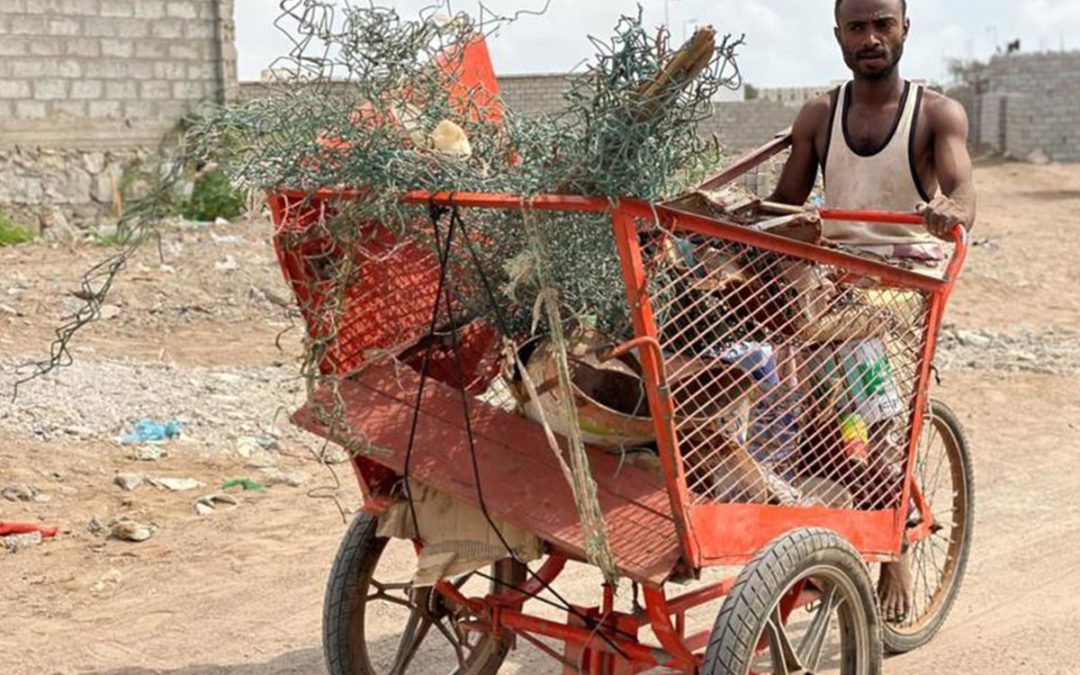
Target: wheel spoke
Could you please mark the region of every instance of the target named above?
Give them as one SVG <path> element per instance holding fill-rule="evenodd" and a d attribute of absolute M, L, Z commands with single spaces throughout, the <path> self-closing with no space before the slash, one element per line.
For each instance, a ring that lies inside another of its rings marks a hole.
<path fill-rule="evenodd" d="M 398 583 L 384 584 L 372 579 L 370 583 L 377 591 L 367 596 L 366 602 L 378 601 L 382 601 L 406 607 L 411 609 L 415 606 L 407 596 L 412 587 L 411 583 Z M 398 598 L 390 595 L 390 591 L 404 591 L 405 598 Z"/>
<path fill-rule="evenodd" d="M 390 671 L 390 675 L 403 675 L 415 656 L 419 646 L 423 641 L 434 622 L 422 614 L 420 609 L 414 609 L 408 621 L 400 642 L 393 665 Z"/>
<path fill-rule="evenodd" d="M 825 643 L 828 636 L 833 614 L 843 602 L 843 598 L 837 598 L 837 589 L 833 584 L 820 602 L 818 610 L 811 622 L 800 644 L 798 652 L 802 662 L 810 672 L 816 671 L 819 667 Z"/>
<path fill-rule="evenodd" d="M 765 629 L 769 645 L 770 654 L 774 670 L 774 675 L 796 675 L 804 670 L 788 634 L 779 605 L 777 605 L 766 625 Z"/>
<path fill-rule="evenodd" d="M 439 632 L 453 648 L 458 662 L 458 667 L 454 673 L 464 672 L 466 668 L 466 661 L 463 647 L 461 642 L 456 638 L 451 630 L 441 621 L 434 622 L 434 625 Z"/>

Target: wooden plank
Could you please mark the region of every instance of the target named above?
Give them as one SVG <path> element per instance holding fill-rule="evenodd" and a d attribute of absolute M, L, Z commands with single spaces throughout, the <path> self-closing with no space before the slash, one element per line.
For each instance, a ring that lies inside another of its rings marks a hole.
<path fill-rule="evenodd" d="M 540 428 L 532 422 L 470 398 L 470 419 L 484 500 L 492 517 L 530 530 L 562 549 L 584 557 L 584 539 L 571 491 Z M 619 458 L 595 449 L 588 450 L 614 556 L 621 572 L 637 581 L 660 584 L 668 577 L 681 554 L 664 480 L 631 465 L 619 466 Z M 369 458 L 399 473 L 403 473 L 419 377 L 409 368 L 378 365 L 366 369 L 358 378 L 341 383 L 338 393 L 344 401 L 344 421 L 355 432 L 354 440 L 364 439 L 378 448 Z M 414 478 L 470 504 L 479 504 L 461 399 L 457 391 L 430 380 L 426 386 L 409 468 Z M 293 416 L 297 424 L 324 437 L 333 437 L 307 405 Z"/>

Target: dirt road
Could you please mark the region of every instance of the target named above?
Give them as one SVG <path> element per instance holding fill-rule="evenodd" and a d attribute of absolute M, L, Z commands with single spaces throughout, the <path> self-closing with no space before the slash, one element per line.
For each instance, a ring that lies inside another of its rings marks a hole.
<path fill-rule="evenodd" d="M 75 367 L 26 388 L 18 403 L 0 402 L 0 488 L 16 482 L 33 486 L 42 501 L 0 501 L 0 518 L 62 524 L 59 539 L 12 554 L 0 553 L 0 673 L 56 673 L 213 675 L 322 673 L 319 620 L 325 579 L 344 526 L 334 499 L 349 507 L 358 499 L 348 470 L 337 466 L 342 485 L 309 454 L 320 447 L 290 429 L 277 411 L 295 406 L 303 395 L 295 376 L 299 332 L 284 332 L 292 320 L 273 300 L 284 293 L 266 239 L 265 223 L 181 232 L 170 237 L 161 262 L 156 251 L 145 251 L 117 286 L 111 319 L 92 326 L 77 345 Z M 934 394 L 954 406 L 968 428 L 976 459 L 977 534 L 965 585 L 952 617 L 936 641 L 921 652 L 887 661 L 887 674 L 1008 672 L 1050 674 L 1080 673 L 1080 601 L 1071 590 L 1080 583 L 1080 467 L 1075 440 L 1080 430 L 1080 245 L 1080 167 L 993 164 L 979 167 L 980 220 L 971 259 L 950 313 L 952 345 L 941 357 L 943 383 Z M 41 246 L 0 250 L 0 384 L 10 384 L 18 361 L 41 355 L 82 269 L 106 250 Z M 141 416 L 184 420 L 187 439 L 168 443 L 168 456 L 153 462 L 129 459 L 130 448 L 113 440 Z M 240 507 L 200 517 L 193 508 L 194 499 L 233 477 L 250 477 L 272 485 L 265 491 L 236 494 Z M 122 515 L 155 527 L 150 540 L 137 544 L 107 539 L 89 530 L 92 520 L 104 526 Z M 146 485 L 128 493 L 112 483 L 116 473 L 194 479 L 204 484 L 194 491 L 175 492 Z M 524 645 L 509 658 L 503 672 L 534 675 L 557 672 L 536 650 Z M 570 596 L 594 587 L 590 573 L 579 569 L 560 585 Z M 251 449 L 251 437 L 274 443 L 270 459 Z"/>

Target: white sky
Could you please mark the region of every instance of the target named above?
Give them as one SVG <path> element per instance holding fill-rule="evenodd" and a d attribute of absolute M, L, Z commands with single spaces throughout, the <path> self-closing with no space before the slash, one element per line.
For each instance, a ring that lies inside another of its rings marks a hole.
<path fill-rule="evenodd" d="M 848 77 L 833 37 L 833 0 L 666 0 L 671 31 L 677 42 L 697 24 L 711 24 L 721 33 L 745 33 L 747 42 L 738 61 L 746 80 L 758 86 L 812 86 Z M 1021 38 L 1024 52 L 1080 48 L 1080 0 L 908 0 L 912 29 L 902 70 L 905 77 L 944 81 L 947 58 L 985 58 L 1006 41 Z M 565 72 L 593 54 L 587 35 L 608 38 L 619 15 L 635 13 L 637 3 L 620 0 L 553 0 L 543 16 L 524 16 L 490 40 L 495 68 L 501 74 Z M 274 58 L 285 54 L 289 44 L 272 25 L 278 11 L 279 0 L 235 0 L 240 79 L 253 81 Z M 485 5 L 501 14 L 542 8 L 545 0 L 488 0 Z M 641 0 L 647 22 L 657 26 L 665 21 L 665 0 Z M 376 4 L 392 5 L 406 17 L 433 3 L 426 0 L 375 0 Z M 477 0 L 452 0 L 453 10 L 476 11 Z"/>

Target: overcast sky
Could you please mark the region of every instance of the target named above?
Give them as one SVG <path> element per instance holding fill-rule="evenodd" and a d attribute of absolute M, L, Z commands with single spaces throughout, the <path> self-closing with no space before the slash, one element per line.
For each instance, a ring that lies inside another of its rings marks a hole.
<path fill-rule="evenodd" d="M 678 41 L 697 24 L 710 24 L 722 33 L 745 33 L 747 43 L 738 59 L 746 81 L 759 86 L 813 86 L 848 76 L 833 37 L 833 0 L 666 0 L 670 30 Z M 1080 48 L 1080 0 L 908 0 L 912 28 L 902 72 L 907 77 L 943 81 L 946 77 L 946 61 L 951 58 L 985 58 L 1008 40 L 1020 38 L 1024 52 Z M 636 4 L 625 0 L 552 0 L 544 16 L 524 16 L 492 38 L 490 43 L 497 72 L 504 74 L 565 72 L 593 54 L 586 36 L 609 37 L 619 13 L 634 13 Z M 287 52 L 288 43 L 273 26 L 279 0 L 235 0 L 240 79 L 254 80 L 272 59 Z M 485 5 L 500 13 L 542 8 L 545 0 L 489 0 Z M 665 20 L 665 0 L 641 0 L 647 23 L 660 26 Z M 433 3 L 423 0 L 375 0 L 376 4 L 391 5 L 408 16 Z M 476 0 L 451 2 L 454 10 L 475 11 Z"/>

